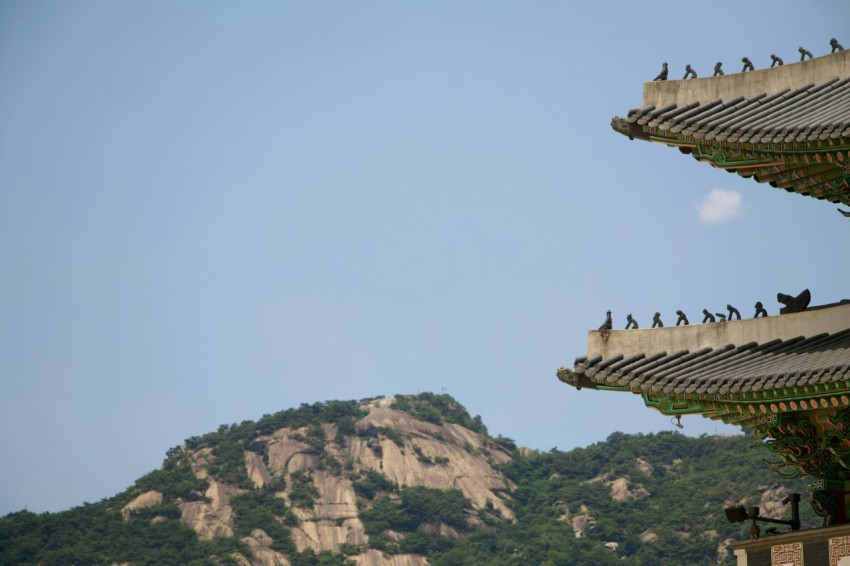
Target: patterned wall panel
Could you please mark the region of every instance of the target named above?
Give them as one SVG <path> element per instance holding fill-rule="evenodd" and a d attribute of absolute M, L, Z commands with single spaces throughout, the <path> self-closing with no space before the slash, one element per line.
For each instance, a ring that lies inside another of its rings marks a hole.
<path fill-rule="evenodd" d="M 850 566 L 850 536 L 845 536 L 841 537 L 829 538 L 829 566 Z"/>
<path fill-rule="evenodd" d="M 771 548 L 771 566 L 804 566 L 803 557 L 803 546 L 801 542 L 772 546 Z"/>

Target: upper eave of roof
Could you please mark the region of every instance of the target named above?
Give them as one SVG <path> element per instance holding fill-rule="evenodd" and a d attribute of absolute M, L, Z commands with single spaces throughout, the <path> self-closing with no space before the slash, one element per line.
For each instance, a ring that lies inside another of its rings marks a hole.
<path fill-rule="evenodd" d="M 850 303 L 844 302 L 837 305 L 770 317 L 647 330 L 602 330 L 589 332 L 588 355 L 577 358 L 572 369 L 563 368 L 557 373 L 560 380 L 579 389 L 584 388 L 630 391 L 642 395 L 646 403 L 668 414 L 699 412 L 711 417 L 739 423 L 750 422 L 756 405 L 761 413 L 821 407 L 850 405 Z M 754 407 L 745 411 L 747 402 Z"/>
<path fill-rule="evenodd" d="M 615 117 L 611 124 L 614 130 L 633 139 L 640 139 L 672 146 L 700 161 L 770 186 L 832 202 L 850 205 L 850 49 L 810 60 L 758 71 L 700 79 L 673 81 L 653 81 L 644 85 L 644 106 L 629 111 L 626 117 Z"/>
<path fill-rule="evenodd" d="M 648 404 L 659 406 L 663 412 L 702 412 L 717 413 L 717 403 L 782 403 L 782 413 L 788 409 L 783 402 L 817 399 L 812 408 L 850 405 L 848 382 L 850 375 L 850 328 L 833 334 L 824 333 L 808 337 L 800 336 L 787 340 L 778 339 L 762 343 L 750 342 L 739 345 L 729 344 L 722 347 L 707 347 L 692 351 L 687 350 L 638 353 L 627 357 L 617 355 L 607 358 L 578 358 L 572 370 L 559 370 L 559 379 L 580 389 L 584 387 L 625 391 L 642 394 Z M 791 405 L 792 410 L 805 409 L 810 405 L 807 401 L 799 406 Z M 740 411 L 736 420 L 749 420 L 746 412 Z M 664 408 L 664 398 L 679 404 L 678 408 L 671 404 Z M 821 402 L 822 397 L 843 397 Z"/>

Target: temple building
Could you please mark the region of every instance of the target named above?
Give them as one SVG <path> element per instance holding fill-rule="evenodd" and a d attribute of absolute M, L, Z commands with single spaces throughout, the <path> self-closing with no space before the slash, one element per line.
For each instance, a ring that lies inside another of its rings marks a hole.
<path fill-rule="evenodd" d="M 672 417 L 694 413 L 744 427 L 763 440 L 777 460 L 776 469 L 786 477 L 807 476 L 812 479 L 811 505 L 824 521 L 824 528 L 804 530 L 793 530 L 759 537 L 757 510 L 726 513 L 730 520 L 752 520 L 752 539 L 733 545 L 739 566 L 845 566 L 850 565 L 850 301 L 814 306 L 808 289 L 776 297 L 781 310 L 759 303 L 741 317 L 730 306 L 727 321 L 706 312 L 706 322 L 680 320 L 677 326 L 646 329 L 614 330 L 607 320 L 600 329 L 588 331 L 587 354 L 576 359 L 572 368 L 560 368 L 558 378 L 574 388 L 629 392 L 640 396 L 645 405 Z M 661 143 L 712 166 L 786 191 L 850 206 L 850 51 L 840 51 L 821 57 L 762 70 L 706 78 L 675 81 L 658 80 L 644 83 L 643 105 L 612 121 L 612 128 L 631 139 Z"/>

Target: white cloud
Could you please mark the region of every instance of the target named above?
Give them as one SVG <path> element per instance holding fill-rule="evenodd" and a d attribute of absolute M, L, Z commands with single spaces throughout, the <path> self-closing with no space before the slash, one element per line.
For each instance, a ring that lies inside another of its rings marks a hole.
<path fill-rule="evenodd" d="M 741 216 L 743 212 L 743 203 L 741 194 L 737 191 L 716 188 L 711 190 L 705 199 L 696 207 L 701 221 L 708 224 L 721 223 Z"/>

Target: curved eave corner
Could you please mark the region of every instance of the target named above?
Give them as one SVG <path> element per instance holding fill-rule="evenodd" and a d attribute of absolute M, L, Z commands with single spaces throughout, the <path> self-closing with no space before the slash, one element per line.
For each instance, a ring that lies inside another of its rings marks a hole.
<path fill-rule="evenodd" d="M 676 81 L 651 81 L 644 84 L 642 106 L 629 111 L 626 116 L 613 118 L 611 124 L 615 131 L 629 138 L 665 144 L 710 165 L 774 187 L 834 203 L 850 205 L 850 84 L 850 50 L 834 53 L 806 61 L 751 72 Z"/>

